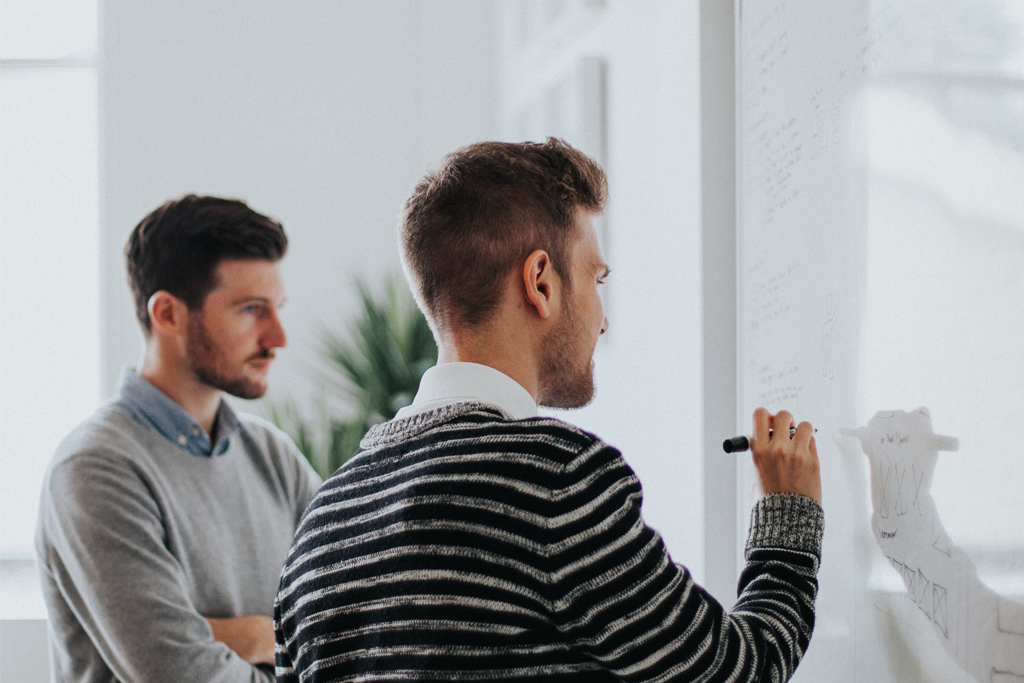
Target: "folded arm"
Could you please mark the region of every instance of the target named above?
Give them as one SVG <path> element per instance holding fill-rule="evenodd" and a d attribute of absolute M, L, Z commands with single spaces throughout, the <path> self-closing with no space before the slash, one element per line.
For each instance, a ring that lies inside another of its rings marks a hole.
<path fill-rule="evenodd" d="M 226 683 L 274 680 L 268 672 L 258 669 L 215 637 L 215 631 L 190 601 L 184 569 L 164 543 L 162 512 L 141 475 L 129 464 L 98 456 L 84 455 L 70 459 L 53 470 L 45 494 L 49 501 L 41 518 L 49 543 L 45 561 L 61 594 L 102 659 L 118 680 L 137 681 L 199 680 Z M 266 653 L 257 646 L 250 649 L 254 661 L 264 661 Z"/>
<path fill-rule="evenodd" d="M 260 615 L 249 615 L 232 618 L 205 618 L 211 628 L 214 640 L 223 643 L 248 663 L 274 665 L 274 630 L 272 618 Z"/>

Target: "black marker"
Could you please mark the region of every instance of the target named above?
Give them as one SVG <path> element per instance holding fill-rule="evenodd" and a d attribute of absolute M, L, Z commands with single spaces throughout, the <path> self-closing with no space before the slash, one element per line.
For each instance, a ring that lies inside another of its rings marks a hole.
<path fill-rule="evenodd" d="M 741 452 L 749 450 L 751 437 L 742 435 L 729 438 L 723 442 L 723 449 L 726 453 Z M 790 430 L 790 439 L 794 436 L 797 428 L 793 427 Z M 769 439 L 771 439 L 774 431 L 770 428 L 769 433 Z M 814 433 L 818 432 L 815 428 Z"/>

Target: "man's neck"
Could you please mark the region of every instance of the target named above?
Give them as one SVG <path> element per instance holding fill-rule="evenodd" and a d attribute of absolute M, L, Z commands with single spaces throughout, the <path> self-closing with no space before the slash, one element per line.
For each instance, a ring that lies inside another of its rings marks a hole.
<path fill-rule="evenodd" d="M 537 365 L 530 350 L 510 341 L 516 337 L 505 335 L 475 335 L 450 335 L 440 344 L 438 363 L 461 362 L 475 363 L 493 368 L 513 379 L 530 393 L 537 403 L 540 389 Z"/>
<path fill-rule="evenodd" d="M 192 416 L 207 435 L 213 438 L 213 429 L 222 397 L 221 391 L 203 382 L 191 372 L 181 368 L 172 368 L 169 363 L 161 363 L 147 352 L 138 374 L 170 398 Z"/>

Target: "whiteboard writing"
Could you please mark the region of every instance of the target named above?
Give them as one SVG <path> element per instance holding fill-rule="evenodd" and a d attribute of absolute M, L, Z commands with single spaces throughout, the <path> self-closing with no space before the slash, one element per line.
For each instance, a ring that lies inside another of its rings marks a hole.
<path fill-rule="evenodd" d="M 753 285 L 753 305 L 750 318 L 749 327 L 751 331 L 755 331 L 763 325 L 776 321 L 785 316 L 792 310 L 792 289 L 791 285 L 794 281 L 794 276 L 801 264 L 797 261 L 790 264 L 779 270 L 755 279 L 757 283 Z"/>
<path fill-rule="evenodd" d="M 905 589 L 904 596 L 932 626 L 937 641 L 962 670 L 978 681 L 1022 680 L 1024 671 L 1024 606 L 995 593 L 980 580 L 975 565 L 945 530 L 930 490 L 935 468 L 941 465 L 938 451 L 958 449 L 958 439 L 933 434 L 930 410 L 922 407 L 912 411 L 892 410 L 878 411 L 866 426 L 842 431 L 855 438 L 870 463 L 871 489 L 874 513 L 871 522 L 877 544 L 890 568 L 897 573 Z M 875 608 L 904 623 L 907 615 L 900 613 L 881 591 L 874 598 Z M 839 440 L 849 450 L 852 442 Z"/>

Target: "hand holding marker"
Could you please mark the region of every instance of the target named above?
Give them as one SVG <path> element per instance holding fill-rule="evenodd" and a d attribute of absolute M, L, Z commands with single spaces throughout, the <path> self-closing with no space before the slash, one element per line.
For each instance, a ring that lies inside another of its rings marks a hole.
<path fill-rule="evenodd" d="M 749 450 L 752 437 L 741 435 L 726 439 L 723 443 L 723 449 L 725 453 L 741 452 Z M 790 438 L 792 439 L 796 432 L 796 427 L 790 427 Z M 771 439 L 774 430 L 769 429 L 769 439 Z M 817 428 L 813 431 L 817 434 Z"/>

